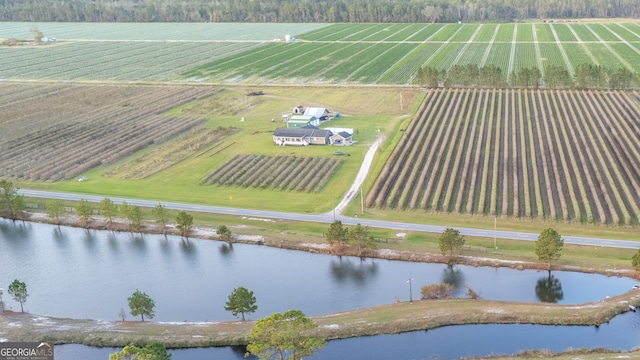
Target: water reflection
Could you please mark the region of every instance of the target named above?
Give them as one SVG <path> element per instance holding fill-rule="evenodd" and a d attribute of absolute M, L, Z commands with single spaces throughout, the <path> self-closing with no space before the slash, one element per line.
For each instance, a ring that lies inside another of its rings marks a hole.
<path fill-rule="evenodd" d="M 4 221 L 0 222 L 0 233 L 5 237 L 11 240 L 19 240 L 23 239 L 27 237 L 32 228 L 31 223 L 19 222 L 14 220 L 12 221 Z"/>
<path fill-rule="evenodd" d="M 225 258 L 231 257 L 230 256 L 233 251 L 233 244 L 229 243 L 224 243 L 220 245 L 218 249 L 220 254 Z"/>
<path fill-rule="evenodd" d="M 180 248 L 182 249 L 183 253 L 184 254 L 191 258 L 195 257 L 196 253 L 196 247 L 193 241 L 189 240 L 189 238 L 182 237 L 180 243 Z"/>
<path fill-rule="evenodd" d="M 157 305 L 156 321 L 215 321 L 234 320 L 233 316 L 222 308 L 233 288 L 244 286 L 255 293 L 259 303 L 255 318 L 290 309 L 299 309 L 309 316 L 391 303 L 409 296 L 406 278 L 415 278 L 414 288 L 423 283 L 440 283 L 443 279 L 460 287 L 470 286 L 486 299 L 510 301 L 539 301 L 535 289 L 541 273 L 537 271 L 457 265 L 451 268 L 446 265 L 340 257 L 243 244 L 227 244 L 219 241 L 191 239 L 151 234 L 142 235 L 125 232 L 99 231 L 34 223 L 13 222 L 0 219 L 0 286 L 9 284 L 14 278 L 25 279 L 29 288 L 28 311 L 49 316 L 117 320 L 117 310 L 126 305 L 126 299 L 137 288 L 153 297 Z M 554 271 L 553 276 L 562 282 L 562 299 L 557 301 L 566 304 L 575 304 L 598 300 L 628 291 L 639 282 L 632 279 L 570 272 Z M 8 306 L 20 306 L 12 300 L 4 299 Z M 81 288 L 83 297 L 73 296 Z M 181 294 L 190 294 L 187 303 Z M 74 287 L 60 286 L 72 282 Z"/>
<path fill-rule="evenodd" d="M 61 227 L 57 226 L 53 228 L 53 237 L 56 241 L 61 242 L 65 240 L 66 240 L 66 236 Z"/>
<path fill-rule="evenodd" d="M 170 255 L 171 251 L 171 248 L 168 236 L 165 234 L 163 234 L 161 239 L 159 243 L 162 251 L 164 255 Z"/>
<path fill-rule="evenodd" d="M 111 231 L 106 234 L 109 246 L 109 248 L 113 251 L 111 252 L 117 253 L 119 250 L 119 244 L 117 240 L 117 238 L 114 232 Z"/>
<path fill-rule="evenodd" d="M 336 259 L 332 258 L 330 265 L 330 271 L 334 280 L 343 283 L 349 281 L 359 284 L 364 284 L 370 279 L 375 277 L 378 271 L 378 266 L 376 262 L 371 259 L 344 257 L 341 256 Z"/>
<path fill-rule="evenodd" d="M 457 297 L 461 296 L 463 291 L 465 288 L 464 278 L 465 279 L 462 269 L 456 266 L 451 265 L 447 265 L 446 269 L 443 269 L 442 282 L 452 285 L 455 289 L 453 295 L 453 296 Z"/>
<path fill-rule="evenodd" d="M 86 246 L 89 250 L 95 250 L 95 248 L 96 242 L 91 230 L 87 229 L 83 229 L 83 239 Z"/>
<path fill-rule="evenodd" d="M 549 271 L 548 276 L 544 276 L 538 279 L 535 288 L 536 297 L 542 302 L 552 303 L 556 303 L 561 300 L 562 300 L 564 296 L 561 281 L 557 278 Z"/>
<path fill-rule="evenodd" d="M 135 250 L 140 253 L 144 253 L 146 249 L 146 243 L 145 243 L 143 234 L 137 233 L 131 233 L 131 242 L 133 246 L 134 250 Z"/>
<path fill-rule="evenodd" d="M 238 356 L 239 357 L 246 357 L 244 356 L 248 354 L 247 347 L 244 345 L 237 345 L 235 346 L 229 346 L 229 347 L 233 354 Z M 258 357 L 252 356 L 247 356 L 247 358 L 251 358 L 255 359 Z"/>

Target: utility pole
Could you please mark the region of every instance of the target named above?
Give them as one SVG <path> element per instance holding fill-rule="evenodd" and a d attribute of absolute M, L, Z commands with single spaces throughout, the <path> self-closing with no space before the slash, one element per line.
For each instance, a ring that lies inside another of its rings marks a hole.
<path fill-rule="evenodd" d="M 497 225 L 497 215 L 494 215 L 494 249 L 498 250 L 497 249 L 496 237 Z"/>
<path fill-rule="evenodd" d="M 413 278 L 408 278 L 410 279 L 406 282 L 409 283 L 410 291 L 410 303 L 412 303 L 412 284 Z"/>

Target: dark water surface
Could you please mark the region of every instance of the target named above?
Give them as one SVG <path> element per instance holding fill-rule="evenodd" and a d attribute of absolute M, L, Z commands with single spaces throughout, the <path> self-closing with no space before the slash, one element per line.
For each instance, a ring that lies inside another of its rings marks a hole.
<path fill-rule="evenodd" d="M 625 292 L 639 283 L 632 279 L 571 272 L 552 272 L 528 270 L 522 271 L 504 268 L 458 266 L 450 268 L 442 264 L 430 264 L 331 256 L 252 245 L 236 244 L 232 246 L 217 241 L 192 239 L 188 241 L 172 236 L 121 233 L 0 220 L 0 287 L 6 288 L 15 277 L 26 283 L 29 293 L 24 311 L 48 316 L 116 320 L 121 308 L 128 310 L 127 299 L 136 289 L 147 293 L 156 302 L 155 321 L 218 321 L 235 319 L 222 308 L 234 287 L 243 286 L 254 292 L 257 299 L 258 311 L 250 317 L 256 319 L 275 312 L 298 309 L 309 315 L 314 315 L 408 300 L 410 295 L 407 280 L 412 277 L 413 299 L 418 298 L 421 285 L 446 281 L 457 285 L 456 296 L 464 296 L 467 285 L 486 299 L 524 301 L 552 301 L 568 304 L 595 301 Z M 5 304 L 8 308 L 19 309 L 20 304 L 5 296 Z"/>
<path fill-rule="evenodd" d="M 486 299 L 522 301 L 545 301 L 573 304 L 595 301 L 630 290 L 637 282 L 631 279 L 570 272 L 522 271 L 503 268 L 456 266 L 452 268 L 443 265 L 339 257 L 242 244 L 229 245 L 215 241 L 193 239 L 186 241 L 178 237 L 96 231 L 34 223 L 13 222 L 0 219 L 0 287 L 6 288 L 15 277 L 25 282 L 30 293 L 24 309 L 34 314 L 62 317 L 116 320 L 121 308 L 128 310 L 127 297 L 137 289 L 148 293 L 156 302 L 156 321 L 217 321 L 234 319 L 222 307 L 234 287 L 243 286 L 255 292 L 259 310 L 249 317 L 253 319 L 289 309 L 301 309 L 307 316 L 409 300 L 408 278 L 412 278 L 413 299 L 418 299 L 420 286 L 444 281 L 457 285 L 456 296 L 464 296 L 468 285 Z M 640 345 L 640 313 L 627 313 L 598 328 L 593 327 L 525 325 L 470 325 L 446 327 L 433 330 L 332 341 L 317 355 L 317 359 L 448 359 L 463 356 L 484 356 L 492 354 L 514 354 L 521 350 L 542 348 L 559 351 L 571 348 L 589 348 L 602 347 L 627 350 Z M 234 347 L 171 350 L 174 360 L 207 359 L 242 359 L 245 349 Z M 88 347 L 79 345 L 56 346 L 56 359 L 105 359 L 117 349 Z M 21 306 L 4 294 L 5 305 L 15 310 Z"/>

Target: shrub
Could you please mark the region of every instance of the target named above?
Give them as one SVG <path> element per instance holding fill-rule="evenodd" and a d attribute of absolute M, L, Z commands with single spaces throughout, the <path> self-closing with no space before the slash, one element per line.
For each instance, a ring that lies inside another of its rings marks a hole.
<path fill-rule="evenodd" d="M 442 283 L 438 284 L 434 284 L 426 285 L 421 288 L 422 299 L 443 299 L 451 297 L 455 288 L 453 285 L 446 283 Z"/>

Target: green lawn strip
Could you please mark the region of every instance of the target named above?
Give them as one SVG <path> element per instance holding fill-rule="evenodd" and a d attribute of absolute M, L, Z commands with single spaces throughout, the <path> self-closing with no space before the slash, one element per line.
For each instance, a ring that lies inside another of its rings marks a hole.
<path fill-rule="evenodd" d="M 518 30 L 516 37 L 516 41 L 519 42 L 532 42 L 534 41 L 534 37 L 533 32 L 535 26 L 534 24 L 530 24 L 524 23 L 526 24 L 517 24 Z"/>
<path fill-rule="evenodd" d="M 567 42 L 576 42 L 577 40 L 576 38 L 571 31 L 568 26 L 570 26 L 567 24 L 550 24 L 550 26 L 554 29 L 559 40 L 564 43 Z"/>
<path fill-rule="evenodd" d="M 534 43 L 516 43 L 515 48 L 515 62 L 514 71 L 525 68 L 538 68 L 538 60 L 536 54 L 536 49 Z"/>
<path fill-rule="evenodd" d="M 460 299 L 436 300 L 419 300 L 411 302 L 403 302 L 310 317 L 318 324 L 319 335 L 327 339 L 336 339 L 370 335 L 399 333 L 409 331 L 433 329 L 441 326 L 469 324 L 507 324 L 524 323 L 554 325 L 598 325 L 606 323 L 616 315 L 629 310 L 628 304 L 640 305 L 640 291 L 632 290 L 626 293 L 591 303 L 575 305 L 562 305 L 546 303 L 523 303 L 499 301 Z M 243 343 L 254 321 L 242 321 L 207 323 L 174 323 L 126 321 L 100 321 L 50 318 L 11 313 L 0 316 L 0 334 L 11 341 L 30 341 L 39 336 L 40 340 L 58 343 L 79 343 L 96 346 L 121 346 L 157 340 L 171 348 L 235 345 Z"/>
<path fill-rule="evenodd" d="M 543 65 L 541 69 L 542 72 L 547 65 L 554 65 L 567 68 L 566 67 L 571 65 L 565 62 L 558 44 L 554 43 L 540 43 L 541 61 Z M 574 70 L 569 69 L 570 72 Z"/>
<path fill-rule="evenodd" d="M 630 43 L 613 43 L 608 45 L 613 51 L 617 52 L 622 59 L 628 64 L 633 67 L 631 71 L 637 72 L 640 71 L 640 65 L 637 60 L 639 55 L 640 47 L 637 43 L 635 46 Z M 613 65 L 611 68 L 615 68 Z"/>
<path fill-rule="evenodd" d="M 298 38 L 306 40 L 323 40 L 323 36 L 324 37 L 328 35 L 331 35 L 342 32 L 350 32 L 355 24 L 349 23 L 338 23 L 336 24 L 332 24 L 325 27 L 298 35 Z"/>
<path fill-rule="evenodd" d="M 543 23 L 542 24 L 538 23 L 533 25 L 534 26 L 534 30 L 536 33 L 537 40 L 541 42 L 550 42 L 555 41 L 555 38 L 549 24 Z"/>
<path fill-rule="evenodd" d="M 546 220 L 539 218 L 533 220 L 528 219 L 498 218 L 498 230 L 525 232 L 538 234 L 545 228 L 551 227 L 563 234 L 575 236 L 637 241 L 637 227 L 625 226 L 583 225 L 576 223 L 559 222 L 552 219 Z M 365 215 L 360 217 L 390 221 L 406 222 L 454 227 L 489 229 L 494 229 L 494 216 L 480 216 L 439 213 L 428 211 L 404 211 L 373 209 L 365 209 Z M 344 214 L 352 214 L 354 209 L 359 212 L 359 204 L 353 203 L 344 210 Z"/>
<path fill-rule="evenodd" d="M 324 233 L 328 228 L 329 224 L 242 216 L 198 213 L 193 212 L 194 228 L 213 231 L 218 225 L 227 225 L 236 236 L 236 241 L 255 243 L 256 239 L 246 240 L 241 236 L 261 236 L 261 242 L 269 245 L 296 249 L 309 250 L 304 244 L 326 244 Z M 480 265 L 474 257 L 479 257 L 489 259 L 481 265 L 498 266 L 497 260 L 527 262 L 531 264 L 508 264 L 508 266 L 538 268 L 544 264 L 536 264 L 537 259 L 534 253 L 534 242 L 511 239 L 495 239 L 498 249 L 494 249 L 494 238 L 465 236 L 466 242 L 463 250 L 461 262 Z M 371 235 L 378 239 L 378 248 L 402 252 L 392 255 L 389 259 L 416 261 L 447 261 L 440 256 L 438 239 L 440 234 L 377 228 L 370 228 Z M 566 244 L 562 256 L 556 263 L 558 267 L 567 267 L 574 270 L 578 267 L 602 273 L 608 273 L 615 269 L 631 270 L 631 259 L 636 250 L 630 249 Z M 149 209 L 143 208 L 144 218 L 147 222 L 142 231 L 161 233 L 160 227 L 154 222 Z M 41 212 L 44 207 L 45 199 L 27 198 L 26 204 L 39 207 Z M 107 227 L 100 218 L 95 217 L 88 222 L 90 227 L 103 228 Z M 168 213 L 169 224 L 174 224 L 178 212 L 171 209 Z M 415 215 L 420 212 L 402 212 L 409 217 L 415 222 Z M 75 203 L 66 201 L 62 203 L 68 207 L 74 207 Z M 357 206 L 344 212 L 360 212 Z M 503 220 L 498 220 L 498 229 L 503 230 Z M 472 218 L 458 215 L 454 216 L 461 220 Z M 521 221 L 520 229 L 529 222 Z M 404 237 L 397 236 L 402 232 L 406 233 Z M 444 226 L 456 227 L 445 222 Z M 487 223 L 493 224 L 492 217 Z M 380 255 L 376 256 L 387 257 L 391 255 Z M 71 218 L 71 225 L 76 225 Z M 537 232 L 544 228 L 541 225 Z M 314 252 L 320 251 L 314 248 Z"/>
<path fill-rule="evenodd" d="M 424 42 L 432 40 L 433 36 L 442 30 L 446 25 L 441 23 L 432 23 L 426 25 L 423 29 L 407 39 L 407 41 L 413 41 Z"/>
<path fill-rule="evenodd" d="M 468 42 L 473 40 L 473 36 L 476 32 L 481 24 L 463 24 L 460 30 L 455 33 L 455 35 L 450 38 L 449 41 L 454 42 Z"/>
<path fill-rule="evenodd" d="M 488 44 L 491 40 L 492 39 L 498 24 L 494 24 L 484 23 L 486 24 L 482 24 L 482 26 L 474 38 L 474 43 L 479 42 L 483 42 L 485 46 L 488 46 Z"/>
<path fill-rule="evenodd" d="M 591 24 L 585 25 L 590 28 L 592 32 L 595 32 L 599 38 L 607 42 L 616 42 L 621 40 L 603 24 L 593 23 Z"/>
<path fill-rule="evenodd" d="M 612 24 L 607 24 L 606 26 L 609 30 L 610 31 L 614 33 L 622 39 L 622 40 L 636 42 L 640 40 L 640 37 L 639 37 L 631 31 L 624 26 L 625 25 L 614 23 L 610 23 Z"/>
<path fill-rule="evenodd" d="M 502 71 L 505 76 L 509 75 L 508 71 L 509 69 L 510 59 L 511 43 L 500 43 L 496 42 L 491 46 L 491 51 L 488 55 L 486 60 L 483 66 L 490 65 L 495 65 L 499 67 Z"/>
<path fill-rule="evenodd" d="M 627 68 L 633 71 L 633 68 L 629 67 L 620 60 L 620 56 L 612 50 L 608 44 L 604 43 L 585 43 L 584 46 L 592 55 L 599 65 L 603 65 L 613 69 L 622 68 Z"/>
<path fill-rule="evenodd" d="M 392 65 L 374 81 L 377 83 L 381 84 L 390 83 L 403 83 L 401 84 L 409 83 L 419 67 L 420 67 L 429 52 L 429 45 L 435 49 L 441 45 L 421 43 L 415 46 L 410 52 L 406 54 Z"/>
<path fill-rule="evenodd" d="M 429 38 L 429 41 L 438 42 L 446 42 L 450 41 L 455 34 L 461 29 L 463 25 L 455 24 L 445 24 L 443 28 L 439 31 Z"/>
<path fill-rule="evenodd" d="M 598 41 L 598 39 L 589 29 L 590 25 L 584 24 L 567 24 L 568 27 L 574 31 L 576 35 L 580 38 L 581 41 L 586 42 L 594 42 Z"/>
<path fill-rule="evenodd" d="M 588 51 L 586 45 L 575 43 L 564 43 L 561 45 L 563 47 L 571 64 L 574 70 L 579 64 L 589 64 L 598 65 L 594 63 L 594 59 Z"/>
<path fill-rule="evenodd" d="M 380 78 L 397 63 L 404 58 L 418 46 L 414 44 L 398 43 L 393 46 L 385 50 L 362 66 L 356 71 L 349 75 L 349 78 L 360 83 L 375 83 Z"/>
<path fill-rule="evenodd" d="M 441 48 L 433 55 L 427 66 L 440 70 L 448 70 L 454 63 L 459 54 L 465 47 L 466 43 L 445 42 Z"/>
<path fill-rule="evenodd" d="M 427 25 L 423 24 L 418 23 L 414 24 L 402 24 L 401 30 L 396 32 L 384 40 L 388 41 L 405 41 L 409 38 L 421 31 Z"/>
<path fill-rule="evenodd" d="M 392 40 L 398 32 L 400 32 L 407 28 L 411 24 L 401 23 L 394 24 L 382 24 L 382 26 L 374 27 L 375 31 L 362 39 L 365 41 L 399 41 L 404 40 L 407 36 L 403 36 L 399 39 Z"/>

